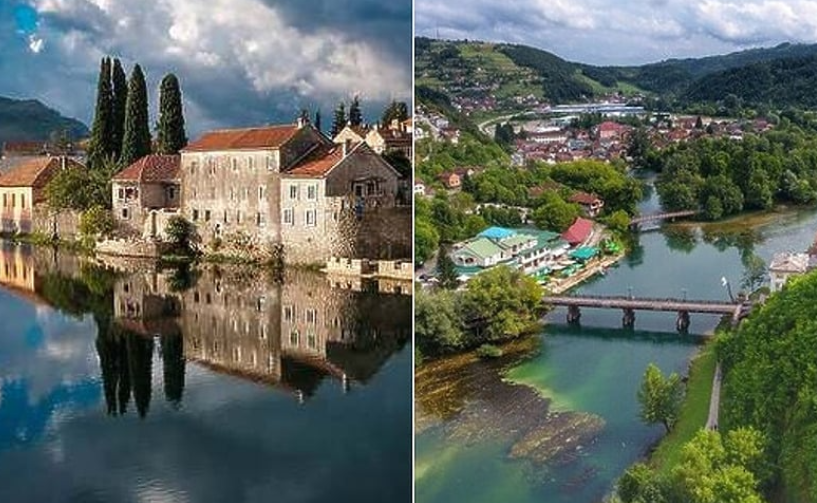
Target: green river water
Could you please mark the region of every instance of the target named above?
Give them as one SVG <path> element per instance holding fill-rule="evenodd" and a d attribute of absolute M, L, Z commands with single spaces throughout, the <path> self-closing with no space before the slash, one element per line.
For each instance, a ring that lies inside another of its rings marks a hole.
<path fill-rule="evenodd" d="M 419 502 L 597 503 L 609 494 L 624 469 L 645 455 L 662 434 L 662 426 L 647 426 L 639 421 L 636 392 L 647 363 L 654 362 L 665 372 L 685 372 L 705 333 L 711 331 L 719 320 L 714 316 L 693 315 L 689 335 L 678 335 L 674 329 L 675 313 L 636 313 L 635 330 L 621 329 L 621 311 L 583 309 L 580 327 L 567 326 L 563 308 L 550 313 L 547 326 L 537 338 L 537 348 L 520 360 L 499 369 L 483 369 L 478 372 L 499 372 L 502 385 L 476 385 L 453 412 L 442 415 L 421 404 L 435 401 L 428 387 L 418 386 L 418 402 L 418 435 L 416 441 L 416 495 Z M 575 293 L 642 296 L 657 297 L 687 297 L 691 299 L 729 299 L 720 279 L 726 276 L 737 294 L 745 270 L 741 257 L 753 252 L 768 262 L 776 251 L 802 251 L 812 242 L 817 231 L 817 212 L 782 212 L 748 217 L 736 222 L 714 226 L 674 226 L 640 235 L 632 253 L 613 269 L 576 289 Z M 593 417 L 599 427 L 585 435 L 574 433 L 561 439 L 568 446 L 549 459 L 510 456 L 514 445 L 524 433 L 532 416 L 545 417 L 544 424 L 572 416 Z M 530 400 L 517 410 L 502 399 L 510 393 L 532 394 L 532 389 L 541 401 Z M 644 203 L 642 211 L 654 209 L 657 205 L 653 195 Z"/>

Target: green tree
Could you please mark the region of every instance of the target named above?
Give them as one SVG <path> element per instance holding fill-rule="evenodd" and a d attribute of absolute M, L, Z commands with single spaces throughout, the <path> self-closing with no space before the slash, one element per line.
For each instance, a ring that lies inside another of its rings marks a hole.
<path fill-rule="evenodd" d="M 79 228 L 80 233 L 85 237 L 94 239 L 98 237 L 104 237 L 108 236 L 114 231 L 115 224 L 111 211 L 99 205 L 95 205 L 84 211 L 80 217 Z"/>
<path fill-rule="evenodd" d="M 422 264 L 431 257 L 434 251 L 438 249 L 440 238 L 438 231 L 434 227 L 428 220 L 415 219 L 415 260 L 417 264 Z"/>
<path fill-rule="evenodd" d="M 339 133 L 347 124 L 347 117 L 344 103 L 340 102 L 336 108 L 333 115 L 333 120 L 330 135 L 332 138 L 336 137 Z"/>
<path fill-rule="evenodd" d="M 767 270 L 765 261 L 755 253 L 748 253 L 741 259 L 744 266 L 744 271 L 741 284 L 741 288 L 746 289 L 751 292 L 763 284 L 766 277 Z"/>
<path fill-rule="evenodd" d="M 477 329 L 476 340 L 479 342 L 494 341 L 516 337 L 530 330 L 536 325 L 541 307 L 542 288 L 533 278 L 506 266 L 498 266 L 479 274 L 468 282 L 462 300 L 467 316 L 467 321 Z"/>
<path fill-rule="evenodd" d="M 349 125 L 357 127 L 363 125 L 363 119 L 359 97 L 357 95 L 354 96 L 349 108 L 349 117 L 348 115 Z"/>
<path fill-rule="evenodd" d="M 610 230 L 622 234 L 628 232 L 631 220 L 628 214 L 623 210 L 617 210 L 604 219 L 605 223 Z"/>
<path fill-rule="evenodd" d="M 180 216 L 173 216 L 168 221 L 165 231 L 168 237 L 168 240 L 174 248 L 177 253 L 188 254 L 192 252 L 195 235 L 195 229 L 192 223 Z"/>
<path fill-rule="evenodd" d="M 111 59 L 104 56 L 101 61 L 97 87 L 96 106 L 88 149 L 88 164 L 91 169 L 96 169 L 104 164 L 107 159 L 115 155 L 114 134 L 113 97 L 111 78 Z"/>
<path fill-rule="evenodd" d="M 638 392 L 638 399 L 641 406 L 640 416 L 643 421 L 649 424 L 659 423 L 663 424 L 667 432 L 671 430 L 679 414 L 683 396 L 683 385 L 678 374 L 673 373 L 665 379 L 660 369 L 651 363 L 646 369 L 641 386 Z"/>
<path fill-rule="evenodd" d="M 667 501 L 667 489 L 664 484 L 653 470 L 643 463 L 636 463 L 626 470 L 617 483 L 618 495 L 623 503 L 663 503 Z"/>
<path fill-rule="evenodd" d="M 684 446 L 679 464 L 673 470 L 672 475 L 674 490 L 680 501 L 692 503 L 763 503 L 757 488 L 760 482 L 750 468 L 763 451 L 761 435 L 755 431 L 744 430 L 739 432 L 732 432 L 725 442 L 717 431 L 700 430 L 693 439 Z"/>
<path fill-rule="evenodd" d="M 381 119 L 381 123 L 384 127 L 388 127 L 394 119 L 399 122 L 403 122 L 409 118 L 408 107 L 406 103 L 393 100 L 386 108 L 383 113 Z"/>
<path fill-rule="evenodd" d="M 82 211 L 98 206 L 110 209 L 111 201 L 109 182 L 112 171 L 113 159 L 109 158 L 99 169 L 94 170 L 78 168 L 62 170 L 54 176 L 45 188 L 46 199 L 50 207 L 57 210 L 70 209 Z"/>
<path fill-rule="evenodd" d="M 557 198 L 537 208 L 532 214 L 532 218 L 537 227 L 547 230 L 558 232 L 563 232 L 573 223 L 580 214 L 580 210 L 577 205 L 566 202 L 560 198 Z"/>
<path fill-rule="evenodd" d="M 455 351 L 462 348 L 465 342 L 460 315 L 457 308 L 458 302 L 457 293 L 445 290 L 432 293 L 428 293 L 419 288 L 415 296 L 415 327 L 414 331 L 416 344 L 424 355 L 431 355 Z"/>
<path fill-rule="evenodd" d="M 316 110 L 314 116 L 314 121 L 313 125 L 317 131 L 322 132 L 322 121 L 321 114 L 320 110 Z"/>
<path fill-rule="evenodd" d="M 160 85 L 159 116 L 157 127 L 157 151 L 161 154 L 178 154 L 180 150 L 186 146 L 188 140 L 186 136 L 182 97 L 179 82 L 176 76 L 171 73 L 163 78 Z"/>
<path fill-rule="evenodd" d="M 145 79 L 140 65 L 136 64 L 133 70 L 129 81 L 121 159 L 121 165 L 127 166 L 151 152 L 151 141 L 148 112 L 148 100 Z"/>
<path fill-rule="evenodd" d="M 437 260 L 439 286 L 445 289 L 456 289 L 459 285 L 458 275 L 457 274 L 454 263 L 448 253 L 448 251 L 443 245 L 438 249 Z"/>
<path fill-rule="evenodd" d="M 113 156 L 115 160 L 119 160 L 123 142 L 128 86 L 127 77 L 119 59 L 117 58 L 113 60 L 112 78 L 112 122 L 113 120 L 112 132 Z"/>

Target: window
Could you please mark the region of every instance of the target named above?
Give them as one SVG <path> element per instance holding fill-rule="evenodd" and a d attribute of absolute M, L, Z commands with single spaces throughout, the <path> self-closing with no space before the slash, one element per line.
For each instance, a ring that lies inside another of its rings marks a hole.
<path fill-rule="evenodd" d="M 12 193 L 11 198 L 11 205 L 12 207 L 16 207 L 16 194 L 14 193 Z"/>
<path fill-rule="evenodd" d="M 172 187 L 168 187 L 167 191 L 167 195 L 168 199 L 172 200 L 175 199 L 176 195 L 176 188 L 171 186 Z"/>
<path fill-rule="evenodd" d="M 211 211 L 209 210 L 205 210 L 204 215 L 204 219 L 207 223 L 208 222 L 211 220 Z"/>
<path fill-rule="evenodd" d="M 305 213 L 305 222 L 307 226 L 315 226 L 316 224 L 316 210 L 307 210 Z"/>
<path fill-rule="evenodd" d="M 371 196 L 375 195 L 376 191 L 376 185 L 374 181 L 369 181 L 367 184 L 367 196 Z"/>
<path fill-rule="evenodd" d="M 256 215 L 256 224 L 260 227 L 265 226 L 265 218 L 263 213 L 259 212 Z"/>
<path fill-rule="evenodd" d="M 269 155 L 266 159 L 266 164 L 267 170 L 271 171 L 275 170 L 275 164 L 274 157 Z"/>
<path fill-rule="evenodd" d="M 226 223 L 224 224 L 229 223 L 229 219 L 228 212 L 225 210 L 223 213 L 223 222 Z"/>
<path fill-rule="evenodd" d="M 196 174 L 197 166 L 198 162 L 194 161 L 190 163 L 189 171 L 191 175 L 195 175 Z"/>
<path fill-rule="evenodd" d="M 124 200 L 125 196 L 125 193 L 123 188 L 119 188 L 118 191 L 118 199 L 120 200 Z M 4 196 L 4 207 L 5 205 L 5 194 Z"/>
<path fill-rule="evenodd" d="M 3 207 L 7 207 L 8 206 L 7 201 L 7 194 L 3 194 Z"/>
<path fill-rule="evenodd" d="M 212 157 L 207 157 L 206 160 L 208 168 L 209 173 L 212 175 L 216 174 L 215 173 L 215 161 Z"/>
<path fill-rule="evenodd" d="M 242 200 L 248 200 L 249 190 L 249 189 L 245 187 L 245 188 L 242 189 Z"/>
<path fill-rule="evenodd" d="M 283 220 L 284 224 L 294 225 L 294 211 L 291 209 L 284 209 L 283 214 Z"/>
<path fill-rule="evenodd" d="M 241 210 L 238 210 L 236 214 L 236 223 L 241 224 L 242 214 Z"/>
<path fill-rule="evenodd" d="M 230 200 L 233 201 L 235 200 L 235 194 L 236 196 L 235 188 L 231 187 L 230 190 Z"/>
<path fill-rule="evenodd" d="M 293 329 L 290 334 L 290 345 L 295 346 L 297 346 L 299 341 L 299 332 L 297 329 Z"/>
<path fill-rule="evenodd" d="M 298 186 L 295 184 L 291 184 L 289 188 L 289 198 L 292 199 L 297 199 L 298 197 Z"/>
<path fill-rule="evenodd" d="M 364 196 L 363 195 L 363 185 L 359 184 L 355 184 L 354 189 L 355 196 L 360 197 Z"/>
<path fill-rule="evenodd" d="M 258 196 L 259 200 L 264 200 L 266 195 L 266 187 L 264 186 L 259 186 Z"/>
<path fill-rule="evenodd" d="M 284 320 L 288 322 L 292 322 L 294 319 L 294 307 L 292 306 L 285 306 L 284 309 Z"/>
<path fill-rule="evenodd" d="M 192 212 L 192 219 L 193 221 L 197 221 L 199 217 L 199 212 L 197 209 L 193 209 Z"/>
<path fill-rule="evenodd" d="M 247 162 L 248 167 L 249 169 L 254 171 L 255 169 L 254 157 L 248 157 Z"/>
<path fill-rule="evenodd" d="M 317 310 L 315 309 L 308 309 L 305 314 L 306 316 L 306 322 L 312 324 L 316 324 L 317 320 Z"/>
<path fill-rule="evenodd" d="M 307 188 L 307 199 L 311 200 L 316 199 L 317 195 L 317 186 L 315 185 L 309 185 Z"/>
<path fill-rule="evenodd" d="M 232 168 L 233 172 L 237 172 L 238 168 L 238 162 L 237 158 L 232 158 L 231 160 Z"/>
<path fill-rule="evenodd" d="M 307 333 L 307 343 L 310 349 L 315 349 L 316 347 L 316 336 L 314 330 L 308 330 Z"/>
<path fill-rule="evenodd" d="M 25 199 L 25 195 L 23 194 L 21 194 L 21 208 L 24 209 L 25 209 L 26 205 Z"/>
<path fill-rule="evenodd" d="M 127 220 L 128 218 L 129 220 L 129 213 L 128 208 L 123 208 L 121 214 L 123 219 Z"/>

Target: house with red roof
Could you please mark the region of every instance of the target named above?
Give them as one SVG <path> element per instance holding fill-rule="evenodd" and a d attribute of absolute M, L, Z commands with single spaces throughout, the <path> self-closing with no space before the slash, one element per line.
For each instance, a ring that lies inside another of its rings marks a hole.
<path fill-rule="evenodd" d="M 562 235 L 562 239 L 568 242 L 571 246 L 575 246 L 584 242 L 589 238 L 592 233 L 593 227 L 593 222 L 584 218 L 578 217 L 575 221 Z"/>
<path fill-rule="evenodd" d="M 376 209 L 395 207 L 400 174 L 363 141 L 332 142 L 305 120 L 294 124 L 207 132 L 181 151 L 181 214 L 195 225 L 201 244 L 206 247 L 225 245 L 256 255 L 281 247 L 288 263 L 323 263 L 332 256 L 352 257 L 356 255 L 356 244 L 367 231 L 363 216 Z"/>
<path fill-rule="evenodd" d="M 85 169 L 84 166 L 73 160 L 63 157 L 37 156 L 21 162 L 0 175 L 0 233 L 30 233 L 34 231 L 34 213 L 37 208 L 46 203 L 46 188 L 48 184 L 62 169 Z"/>
<path fill-rule="evenodd" d="M 586 216 L 594 218 L 599 214 L 604 205 L 604 201 L 596 195 L 580 191 L 575 193 L 569 197 L 568 201 L 579 205 Z"/>
<path fill-rule="evenodd" d="M 138 160 L 115 175 L 112 179 L 112 202 L 113 214 L 121 234 L 154 238 L 160 233 L 159 214 L 169 212 L 175 214 L 179 212 L 181 196 L 180 156 L 152 154 Z"/>

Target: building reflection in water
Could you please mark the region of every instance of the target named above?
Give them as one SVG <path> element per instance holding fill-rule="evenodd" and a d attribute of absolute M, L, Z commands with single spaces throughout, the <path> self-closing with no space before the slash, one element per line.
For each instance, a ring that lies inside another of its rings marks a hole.
<path fill-rule="evenodd" d="M 378 284 L 334 280 L 322 274 L 303 271 L 287 271 L 282 278 L 274 278 L 259 269 L 209 267 L 196 271 L 138 272 L 117 279 L 114 288 L 114 318 L 108 340 L 99 345 L 109 412 L 120 414 L 127 410 L 129 384 L 138 413 L 144 415 L 150 402 L 153 344 L 157 338 L 162 365 L 165 399 L 174 404 L 180 404 L 183 396 L 186 362 L 194 362 L 217 372 L 267 384 L 288 392 L 303 402 L 313 395 L 325 378 L 336 380 L 344 392 L 359 384 L 365 384 L 411 336 L 411 308 L 410 285 L 380 284 L 389 293 L 377 292 Z"/>
<path fill-rule="evenodd" d="M 110 415 L 124 415 L 133 407 L 142 418 L 149 413 L 152 397 L 154 372 L 161 372 L 165 400 L 175 407 L 182 405 L 188 361 L 222 374 L 255 381 L 292 394 L 298 400 L 306 402 L 326 379 L 337 382 L 343 393 L 368 382 L 391 356 L 411 338 L 411 283 L 391 281 L 369 282 L 348 278 L 332 278 L 320 273 L 300 270 L 274 275 L 260 268 L 214 267 L 157 270 L 154 266 L 126 273 L 106 267 L 55 250 L 2 243 L 0 250 L 0 284 L 4 289 L 35 303 L 44 303 L 73 315 L 92 314 L 99 329 L 96 342 L 107 410 Z M 161 369 L 154 369 L 154 361 L 160 362 Z"/>

